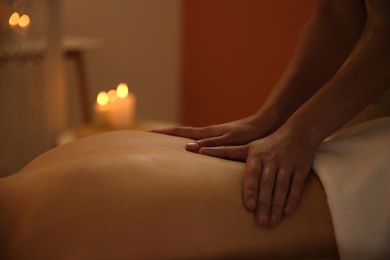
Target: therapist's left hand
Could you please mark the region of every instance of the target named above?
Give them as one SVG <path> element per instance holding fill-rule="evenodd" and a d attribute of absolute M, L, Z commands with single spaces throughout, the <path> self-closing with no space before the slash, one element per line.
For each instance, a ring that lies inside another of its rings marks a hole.
<path fill-rule="evenodd" d="M 199 152 L 202 154 L 226 159 L 246 161 L 243 192 L 244 203 L 247 209 L 255 211 L 256 221 L 259 225 L 273 227 L 279 224 L 283 215 L 290 215 L 295 211 L 301 196 L 304 187 L 305 181 L 310 172 L 316 147 L 310 144 L 306 135 L 300 131 L 280 128 L 279 130 L 269 136 L 252 142 L 246 145 L 238 146 L 202 147 Z"/>

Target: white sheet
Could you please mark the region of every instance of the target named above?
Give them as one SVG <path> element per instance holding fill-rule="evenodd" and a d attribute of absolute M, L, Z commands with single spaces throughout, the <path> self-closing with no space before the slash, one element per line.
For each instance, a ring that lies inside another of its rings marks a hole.
<path fill-rule="evenodd" d="M 390 116 L 361 124 L 345 130 L 329 138 L 319 146 L 314 162 L 313 168 L 323 183 L 327 196 L 335 228 L 336 238 L 341 259 L 390 259 Z"/>

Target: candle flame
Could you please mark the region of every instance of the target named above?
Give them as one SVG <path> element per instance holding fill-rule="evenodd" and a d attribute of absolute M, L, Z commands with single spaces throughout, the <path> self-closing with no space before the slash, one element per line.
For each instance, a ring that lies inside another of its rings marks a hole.
<path fill-rule="evenodd" d="M 124 83 L 120 83 L 117 87 L 116 93 L 117 91 L 117 96 L 120 98 L 125 98 L 128 94 L 128 85 Z"/>
<path fill-rule="evenodd" d="M 29 26 L 30 22 L 30 17 L 27 15 L 25 14 L 21 16 L 18 22 L 19 26 L 23 28 L 25 28 Z"/>
<path fill-rule="evenodd" d="M 102 91 L 98 94 L 97 99 L 97 103 L 101 106 L 103 106 L 107 104 L 109 100 L 109 98 L 107 92 L 103 91 Z"/>
<path fill-rule="evenodd" d="M 115 102 L 118 98 L 116 90 L 110 90 L 108 93 L 108 98 L 110 102 Z"/>
<path fill-rule="evenodd" d="M 20 17 L 19 16 L 18 12 L 15 12 L 10 16 L 9 21 L 9 25 L 14 26 L 18 25 Z"/>

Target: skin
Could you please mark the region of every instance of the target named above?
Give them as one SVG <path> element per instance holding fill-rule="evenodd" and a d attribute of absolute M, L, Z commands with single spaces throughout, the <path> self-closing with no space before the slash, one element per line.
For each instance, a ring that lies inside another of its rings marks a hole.
<path fill-rule="evenodd" d="M 119 131 L 86 138 L 58 147 L 41 155 L 19 172 L 9 177 L 0 179 L 0 259 L 7 259 L 222 259 L 285 258 L 292 259 L 337 258 L 337 251 L 332 222 L 323 187 L 315 174 L 309 174 L 299 207 L 293 216 L 284 219 L 280 225 L 272 230 L 256 225 L 253 215 L 243 206 L 241 194 L 245 164 L 186 152 L 183 147 L 190 139 L 141 132 Z"/>
<path fill-rule="evenodd" d="M 300 43 L 293 60 L 261 109 L 254 115 L 244 119 L 224 124 L 198 128 L 186 127 L 156 130 L 161 133 L 192 138 L 197 141 L 186 144 L 186 150 L 206 155 L 240 161 L 246 161 L 246 166 L 243 187 L 244 204 L 247 209 L 255 211 L 257 224 L 274 227 L 279 224 L 283 215 L 289 216 L 294 212 L 301 198 L 305 183 L 309 175 L 315 151 L 322 140 L 347 123 L 385 91 L 390 84 L 390 25 L 381 24 L 370 40 L 350 58 L 351 53 L 357 44 L 366 22 L 366 8 L 363 0 L 318 0 L 317 5 L 302 34 Z"/>

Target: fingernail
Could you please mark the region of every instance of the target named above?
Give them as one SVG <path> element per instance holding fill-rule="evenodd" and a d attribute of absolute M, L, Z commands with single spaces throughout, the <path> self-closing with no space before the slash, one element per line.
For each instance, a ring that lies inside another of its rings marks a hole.
<path fill-rule="evenodd" d="M 268 216 L 265 212 L 261 212 L 259 215 L 258 219 L 259 223 L 259 224 L 264 225 L 268 225 Z"/>
<path fill-rule="evenodd" d="M 196 153 L 199 152 L 200 147 L 198 143 L 194 142 L 190 142 L 192 143 L 187 143 L 186 146 L 185 150 L 186 149 L 188 151 Z"/>
<path fill-rule="evenodd" d="M 249 198 L 248 202 L 247 206 L 248 204 L 248 208 L 254 210 L 256 207 L 256 202 L 255 198 L 251 197 L 252 198 Z"/>

